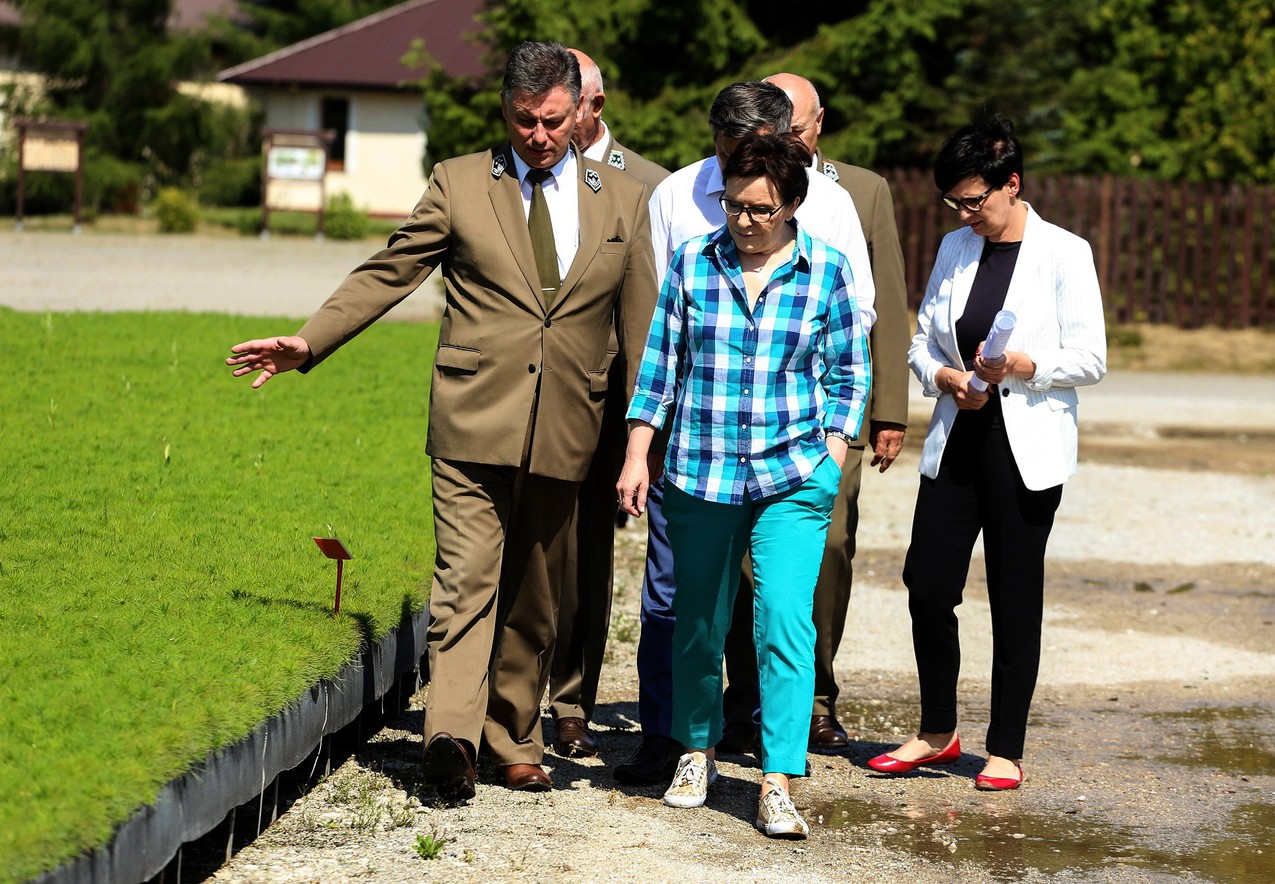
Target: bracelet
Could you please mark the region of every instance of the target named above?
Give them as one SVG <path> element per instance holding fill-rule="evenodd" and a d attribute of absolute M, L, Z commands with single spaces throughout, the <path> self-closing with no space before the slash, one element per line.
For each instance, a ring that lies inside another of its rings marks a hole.
<path fill-rule="evenodd" d="M 854 438 L 845 432 L 837 430 L 824 430 L 825 439 L 833 437 L 842 439 L 848 446 L 854 442 Z"/>

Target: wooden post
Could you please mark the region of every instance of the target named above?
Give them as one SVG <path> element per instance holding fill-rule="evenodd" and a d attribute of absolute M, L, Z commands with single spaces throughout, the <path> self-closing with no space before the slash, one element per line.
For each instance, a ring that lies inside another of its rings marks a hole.
<path fill-rule="evenodd" d="M 268 239 L 270 234 L 268 225 L 269 207 L 268 189 L 270 178 L 268 171 L 268 160 L 270 144 L 270 140 L 268 136 L 262 140 L 262 170 L 261 193 L 261 224 L 259 235 L 261 239 Z"/>
<path fill-rule="evenodd" d="M 18 130 L 18 160 L 15 229 L 20 232 L 23 228 L 25 188 L 25 124 L 19 120 L 16 125 Z"/>
<path fill-rule="evenodd" d="M 73 234 L 81 234 L 84 170 L 83 158 L 84 138 L 84 129 L 79 129 L 76 133 L 76 173 L 75 198 Z"/>

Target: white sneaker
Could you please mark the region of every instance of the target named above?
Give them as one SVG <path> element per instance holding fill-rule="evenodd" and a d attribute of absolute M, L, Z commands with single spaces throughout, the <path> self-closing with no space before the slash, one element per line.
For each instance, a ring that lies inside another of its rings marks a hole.
<path fill-rule="evenodd" d="M 715 763 L 702 752 L 692 752 L 681 756 L 672 782 L 662 799 L 667 806 L 689 808 L 702 806 L 706 800 L 708 787 L 716 780 L 718 774 Z"/>
<path fill-rule="evenodd" d="M 768 837 L 776 838 L 805 839 L 809 832 L 809 827 L 798 813 L 788 793 L 780 788 L 773 788 L 761 797 L 755 827 Z"/>

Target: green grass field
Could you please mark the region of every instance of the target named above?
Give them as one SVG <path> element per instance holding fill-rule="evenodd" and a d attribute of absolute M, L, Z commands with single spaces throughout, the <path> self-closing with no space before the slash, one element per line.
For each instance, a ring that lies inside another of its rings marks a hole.
<path fill-rule="evenodd" d="M 419 611 L 427 599 L 433 547 L 425 437 L 429 374 L 437 327 L 388 323 L 372 328 L 310 376 L 284 375 L 255 392 L 222 363 L 230 344 L 251 337 L 291 332 L 298 322 L 183 314 L 24 314 L 0 309 L 0 339 L 8 371 L 0 395 L 0 877 L 0 881 L 23 881 L 109 839 L 114 826 L 154 798 L 162 786 L 213 751 L 242 737 L 321 678 L 335 674 L 368 641 L 397 626 L 405 606 Z M 335 568 L 312 543 L 313 535 L 338 535 L 356 557 L 346 565 L 341 616 L 331 616 Z"/>

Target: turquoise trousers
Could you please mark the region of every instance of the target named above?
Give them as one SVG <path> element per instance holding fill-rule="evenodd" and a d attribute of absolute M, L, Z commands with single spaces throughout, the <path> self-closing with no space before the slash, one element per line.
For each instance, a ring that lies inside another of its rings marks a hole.
<path fill-rule="evenodd" d="M 815 630 L 812 619 L 813 597 L 832 509 L 840 481 L 840 469 L 828 456 L 802 485 L 781 495 L 737 505 L 707 502 L 666 483 L 663 503 L 677 588 L 674 597 L 672 736 L 690 748 L 714 747 L 722 733 L 723 652 L 745 552 L 751 553 L 755 581 L 754 626 L 762 716 L 762 771 L 804 776 L 814 682 L 813 663 Z"/>

